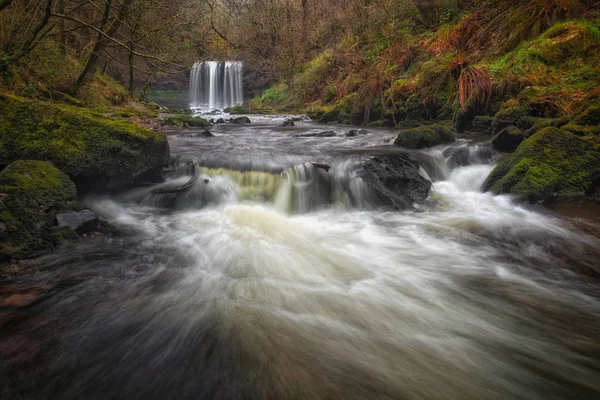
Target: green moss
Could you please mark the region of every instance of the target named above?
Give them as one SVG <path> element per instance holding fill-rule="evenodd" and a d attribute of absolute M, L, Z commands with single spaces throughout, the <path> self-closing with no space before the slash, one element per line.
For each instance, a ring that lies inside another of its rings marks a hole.
<path fill-rule="evenodd" d="M 538 131 L 547 127 L 562 127 L 568 123 L 568 118 L 564 117 L 559 118 L 538 118 L 535 122 L 530 129 L 525 132 L 525 136 L 528 137 L 534 134 Z"/>
<path fill-rule="evenodd" d="M 492 126 L 494 133 L 496 133 L 510 126 L 514 126 L 523 129 L 529 129 L 533 125 L 534 121 L 529 118 L 530 109 L 519 105 L 514 106 L 502 109 L 495 115 L 492 122 Z"/>
<path fill-rule="evenodd" d="M 6 165 L 19 159 L 47 160 L 66 173 L 82 188 L 86 189 L 110 187 L 118 182 L 131 182 L 136 176 L 161 167 L 168 162 L 169 152 L 167 140 L 164 136 L 130 122 L 111 118 L 89 110 L 60 104 L 30 100 L 0 93 L 0 165 Z"/>
<path fill-rule="evenodd" d="M 51 231 L 56 211 L 65 205 L 76 201 L 76 190 L 74 184 L 67 175 L 56 168 L 51 163 L 40 161 L 16 161 L 0 172 L 0 220 L 6 225 L 6 230 L 0 233 L 0 259 L 20 258 L 37 255 L 44 251 L 51 249 L 57 244 L 57 240 L 52 236 Z"/>
<path fill-rule="evenodd" d="M 441 125 L 431 125 L 427 126 L 422 126 L 401 131 L 394 142 L 396 146 L 414 149 L 418 149 L 436 146 L 442 144 L 451 143 L 455 141 L 454 135 L 448 127 Z"/>
<path fill-rule="evenodd" d="M 589 141 L 579 138 L 568 132 L 554 127 L 548 127 L 543 129 L 524 141 L 513 154 L 500 160 L 499 164 L 486 181 L 483 188 L 492 190 L 497 193 L 509 193 L 527 201 L 540 201 L 555 197 L 578 195 L 584 195 L 592 186 L 594 176 L 600 169 L 600 154 L 595 146 Z"/>
<path fill-rule="evenodd" d="M 473 119 L 472 126 L 472 132 L 478 133 L 484 135 L 492 135 L 492 126 L 493 118 L 489 116 L 477 116 Z"/>
<path fill-rule="evenodd" d="M 596 125 L 596 126 L 600 125 L 600 106 L 592 106 L 587 108 L 584 112 L 577 116 L 573 123 L 577 125 Z"/>
<path fill-rule="evenodd" d="M 584 126 L 571 123 L 566 125 L 562 126 L 562 129 L 575 135 L 580 137 L 599 136 L 600 134 L 600 125 L 592 126 Z"/>
<path fill-rule="evenodd" d="M 187 127 L 193 127 L 191 128 L 200 127 L 209 127 L 210 123 L 203 118 L 199 117 L 194 117 L 190 115 L 176 115 L 167 117 L 163 120 L 163 124 L 168 126 Z"/>

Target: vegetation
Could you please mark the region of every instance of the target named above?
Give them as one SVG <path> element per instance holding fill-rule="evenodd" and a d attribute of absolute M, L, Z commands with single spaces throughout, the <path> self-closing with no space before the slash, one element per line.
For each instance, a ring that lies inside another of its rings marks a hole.
<path fill-rule="evenodd" d="M 598 149 L 598 145 L 555 127 L 548 127 L 543 129 L 524 141 L 513 154 L 505 156 L 486 181 L 484 187 L 499 193 L 511 193 L 522 199 L 533 201 L 546 200 L 552 198 L 585 194 L 592 188 L 595 178 L 600 171 L 600 153 Z"/>
<path fill-rule="evenodd" d="M 575 114 L 588 100 L 585 95 L 597 90 L 600 79 L 600 25 L 598 12 L 591 1 L 547 1 L 531 0 L 523 2 L 505 1 L 469 2 L 441 1 L 399 2 L 375 1 L 381 7 L 361 5 L 357 9 L 362 15 L 347 18 L 345 31 L 312 60 L 298 67 L 295 73 L 285 78 L 250 103 L 257 106 L 284 110 L 301 109 L 320 119 L 325 114 L 331 121 L 401 126 L 413 122 L 452 121 L 459 132 L 481 128 L 473 125 L 477 116 L 496 116 L 494 129 L 496 133 L 511 125 L 527 130 L 536 122 L 534 118 L 555 118 Z M 366 21 L 355 25 L 360 17 Z"/>
<path fill-rule="evenodd" d="M 32 100 L 10 95 L 0 94 L 0 165 L 6 165 L 20 159 L 32 159 L 50 161 L 68 175 L 84 190 L 114 188 L 131 182 L 143 174 L 159 169 L 168 162 L 169 153 L 168 144 L 164 136 L 130 122 L 108 117 L 100 113 L 69 105 Z"/>
<path fill-rule="evenodd" d="M 0 221 L 2 225 L 0 232 L 0 259 L 4 260 L 29 256 L 35 256 L 56 246 L 59 240 L 50 228 L 54 225 L 54 218 L 57 212 L 62 209 L 77 207 L 75 185 L 66 174 L 60 171 L 48 162 L 38 161 L 16 161 L 0 172 Z"/>

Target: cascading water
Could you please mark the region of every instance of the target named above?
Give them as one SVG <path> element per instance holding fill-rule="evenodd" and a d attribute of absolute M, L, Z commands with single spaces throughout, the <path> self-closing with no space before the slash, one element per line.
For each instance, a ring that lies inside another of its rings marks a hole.
<path fill-rule="evenodd" d="M 193 67 L 190 74 L 190 108 L 194 109 L 203 110 L 226 109 L 224 108 L 242 104 L 244 100 L 243 73 L 243 63 L 239 61 L 208 61 L 196 63 Z"/>
<path fill-rule="evenodd" d="M 600 305 L 596 281 L 577 272 L 597 270 L 600 241 L 572 228 L 561 219 L 532 210 L 507 197 L 480 192 L 481 185 L 492 169 L 490 148 L 460 142 L 449 148 L 405 152 L 379 143 L 392 133 L 371 133 L 360 137 L 294 138 L 278 129 L 279 120 L 269 124 L 255 116 L 252 126 L 214 126 L 214 138 L 170 137 L 171 150 L 183 160 L 172 168 L 168 182 L 115 198 L 89 199 L 95 210 L 127 233 L 121 237 L 82 243 L 41 260 L 39 279 L 57 281 L 58 289 L 45 301 L 30 307 L 16 320 L 24 327 L 16 332 L 0 329 L 2 359 L 17 370 L 4 381 L 5 398 L 66 399 L 280 399 L 535 400 L 596 399 L 600 393 Z M 381 153 L 410 156 L 433 182 L 429 198 L 416 209 L 399 212 L 374 206 L 371 190 L 359 173 L 365 157 Z"/>

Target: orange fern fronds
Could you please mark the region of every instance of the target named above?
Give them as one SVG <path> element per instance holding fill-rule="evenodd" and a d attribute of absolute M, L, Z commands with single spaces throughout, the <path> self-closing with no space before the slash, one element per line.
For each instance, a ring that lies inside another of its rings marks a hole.
<path fill-rule="evenodd" d="M 479 67 L 467 67 L 462 70 L 458 79 L 459 91 L 459 102 L 464 110 L 469 100 L 474 99 L 481 104 L 484 104 L 486 108 L 488 107 L 492 96 L 493 84 L 491 79 L 485 70 Z"/>

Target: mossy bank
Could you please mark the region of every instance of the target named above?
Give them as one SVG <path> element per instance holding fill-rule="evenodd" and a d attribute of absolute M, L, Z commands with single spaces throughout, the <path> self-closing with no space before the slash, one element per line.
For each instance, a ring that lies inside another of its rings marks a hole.
<path fill-rule="evenodd" d="M 149 181 L 160 180 L 160 169 L 169 162 L 169 149 L 167 139 L 162 135 L 131 122 L 116 119 L 88 109 L 62 104 L 33 100 L 6 94 L 0 94 L 0 165 L 5 166 L 14 161 L 24 159 L 49 161 L 72 178 L 80 191 L 120 189 L 132 185 L 136 180 Z"/>

